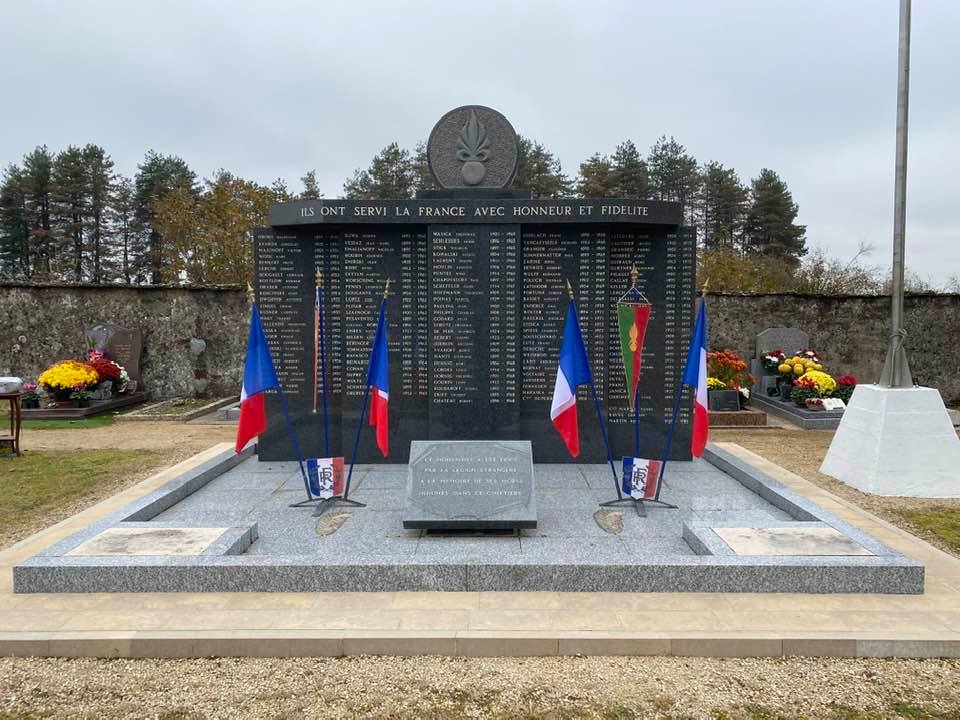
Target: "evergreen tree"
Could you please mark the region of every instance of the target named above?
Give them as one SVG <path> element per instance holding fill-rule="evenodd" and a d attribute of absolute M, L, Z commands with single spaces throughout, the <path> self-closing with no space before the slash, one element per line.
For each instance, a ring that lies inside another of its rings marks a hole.
<path fill-rule="evenodd" d="M 700 235 L 706 248 L 735 247 L 740 243 L 749 199 L 748 191 L 732 168 L 726 168 L 719 162 L 711 161 L 703 168 L 699 199 L 701 230 Z"/>
<path fill-rule="evenodd" d="M 29 245 L 28 258 L 29 276 L 36 279 L 50 279 L 52 275 L 52 266 L 54 247 L 51 219 L 51 188 L 53 157 L 46 146 L 40 146 L 25 156 L 23 162 L 23 181 L 24 203 L 29 230 Z"/>
<path fill-rule="evenodd" d="M 142 234 L 137 231 L 136 220 L 135 188 L 131 179 L 119 175 L 114 182 L 111 202 L 108 208 L 110 229 L 115 249 L 117 272 L 126 284 L 145 282 L 144 265 L 137 265 L 137 259 L 146 256 L 146 249 L 142 241 Z"/>
<path fill-rule="evenodd" d="M 55 157 L 52 170 L 51 213 L 56 236 L 56 254 L 53 260 L 54 272 L 60 278 L 79 283 L 85 280 L 84 270 L 85 242 L 84 233 L 88 199 L 88 179 L 82 150 L 78 147 L 69 146 Z"/>
<path fill-rule="evenodd" d="M 663 135 L 652 147 L 647 158 L 651 194 L 658 199 L 679 202 L 682 206 L 685 220 L 689 223 L 693 215 L 692 201 L 698 189 L 700 178 L 697 161 L 686 149 L 671 136 L 669 140 Z"/>
<path fill-rule="evenodd" d="M 414 189 L 417 191 L 424 190 L 431 190 L 440 189 L 429 166 L 429 162 L 425 142 L 421 141 L 416 144 L 413 156 Z"/>
<path fill-rule="evenodd" d="M 611 196 L 614 180 L 610 158 L 596 153 L 580 165 L 579 175 L 577 183 L 577 194 L 584 198 L 599 198 Z"/>
<path fill-rule="evenodd" d="M 10 165 L 4 172 L 0 189 L 0 277 L 30 277 L 30 230 L 26 206 L 25 180 L 22 169 L 16 165 Z"/>
<path fill-rule="evenodd" d="M 89 241 L 89 258 L 90 280 L 95 283 L 102 283 L 112 278 L 115 266 L 109 224 L 109 211 L 115 178 L 113 161 L 103 148 L 89 143 L 83 150 L 83 159 L 87 176 L 89 199 L 86 222 Z"/>
<path fill-rule="evenodd" d="M 319 199 L 321 196 L 315 170 L 310 170 L 303 176 L 300 179 L 304 189 L 299 195 L 299 199 Z"/>
<path fill-rule="evenodd" d="M 519 142 L 518 172 L 514 183 L 515 188 L 530 190 L 533 198 L 550 198 L 567 197 L 571 194 L 572 184 L 569 178 L 563 173 L 560 161 L 540 143 L 521 136 Z"/>
<path fill-rule="evenodd" d="M 196 175 L 183 160 L 175 156 L 163 156 L 150 149 L 146 154 L 143 163 L 139 165 L 135 181 L 135 203 L 137 223 L 147 239 L 147 258 L 137 260 L 141 262 L 145 261 L 149 268 L 149 279 L 152 284 L 159 284 L 162 280 L 167 260 L 163 255 L 164 247 L 162 235 L 154 223 L 154 205 L 166 194 L 176 189 L 185 189 L 191 192 L 195 192 Z"/>
<path fill-rule="evenodd" d="M 295 199 L 294 195 L 290 192 L 286 182 L 284 179 L 278 177 L 271 183 L 270 188 L 273 202 L 287 202 Z M 300 197 L 303 197 L 302 193 Z"/>
<path fill-rule="evenodd" d="M 356 170 L 353 176 L 342 187 L 347 198 L 371 200 L 376 199 L 404 199 L 412 197 L 415 183 L 413 161 L 408 150 L 400 148 L 399 144 L 394 141 L 373 158 L 370 166 L 365 170 Z"/>
<path fill-rule="evenodd" d="M 617 147 L 611 159 L 612 169 L 612 195 L 623 198 L 630 198 L 645 199 L 649 197 L 650 191 L 647 165 L 641 157 L 634 143 L 627 139 Z"/>
<path fill-rule="evenodd" d="M 764 168 L 758 177 L 751 180 L 751 201 L 745 228 L 745 245 L 749 249 L 777 257 L 789 259 L 795 266 L 806 252 L 806 226 L 795 224 L 798 211 L 798 207 L 784 181 L 772 170 Z"/>

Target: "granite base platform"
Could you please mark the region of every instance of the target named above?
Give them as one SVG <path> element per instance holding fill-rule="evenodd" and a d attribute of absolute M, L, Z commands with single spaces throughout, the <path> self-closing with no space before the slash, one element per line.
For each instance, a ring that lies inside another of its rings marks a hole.
<path fill-rule="evenodd" d="M 788 421 L 804 429 L 836 429 L 839 425 L 844 411 L 828 411 L 824 410 L 816 411 L 807 410 L 799 407 L 793 402 L 783 402 L 777 397 L 763 397 L 755 394 L 750 401 L 758 408 L 775 417 Z"/>
<path fill-rule="evenodd" d="M 597 515 L 599 502 L 616 497 L 607 465 L 535 465 L 538 527 L 512 536 L 440 535 L 402 528 L 401 513 L 407 468 L 381 465 L 356 466 L 352 496 L 368 505 L 313 518 L 311 508 L 290 508 L 305 495 L 296 462 L 258 462 L 249 450 L 239 456 L 228 450 L 152 492 L 13 568 L 15 593 L 149 592 L 504 591 L 923 593 L 924 566 L 893 550 L 726 451 L 710 445 L 703 459 L 669 464 L 662 496 L 679 509 L 649 507 L 646 518 L 627 510 L 616 518 Z"/>

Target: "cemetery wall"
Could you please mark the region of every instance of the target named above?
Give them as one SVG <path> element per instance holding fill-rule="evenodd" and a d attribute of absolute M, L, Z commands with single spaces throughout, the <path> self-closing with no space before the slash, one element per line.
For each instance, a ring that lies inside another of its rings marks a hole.
<path fill-rule="evenodd" d="M 52 361 L 68 357 L 80 357 L 85 347 L 84 330 L 104 321 L 143 331 L 144 354 L 142 367 L 145 387 L 159 397 L 191 393 L 195 387 L 205 387 L 208 393 L 229 395 L 239 391 L 248 317 L 246 293 L 234 287 L 207 287 L 199 288 L 0 284 L 0 375 L 13 374 L 33 379 Z M 830 371 L 852 373 L 861 381 L 875 382 L 882 367 L 889 329 L 889 297 L 817 296 L 790 294 L 742 295 L 710 295 L 710 345 L 714 348 L 730 347 L 746 357 L 752 356 L 754 335 L 771 326 L 796 326 L 809 333 L 812 345 L 827 359 Z M 915 380 L 939 388 L 948 404 L 960 405 L 960 354 L 956 351 L 960 332 L 960 295 L 915 295 L 906 297 L 905 308 L 909 356 Z M 191 352 L 191 339 L 204 340 L 205 348 L 198 356 Z"/>

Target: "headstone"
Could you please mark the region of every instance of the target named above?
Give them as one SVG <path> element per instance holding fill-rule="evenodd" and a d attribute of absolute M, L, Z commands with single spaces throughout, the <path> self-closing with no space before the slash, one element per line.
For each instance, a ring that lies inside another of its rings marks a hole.
<path fill-rule="evenodd" d="M 798 328 L 775 327 L 766 329 L 756 335 L 755 340 L 755 353 L 751 361 L 751 371 L 759 386 L 754 390 L 760 393 L 762 397 L 768 397 L 777 386 L 777 371 L 766 369 L 762 362 L 762 356 L 772 350 L 780 349 L 788 356 L 796 351 L 809 347 L 810 340 L 808 334 Z"/>
<path fill-rule="evenodd" d="M 140 366 L 142 353 L 142 334 L 140 330 L 132 330 L 110 323 L 103 323 L 95 326 L 86 332 L 88 340 L 93 349 L 105 352 L 109 358 L 124 367 L 136 389 L 142 389 Z"/>
<path fill-rule="evenodd" d="M 405 503 L 402 521 L 405 529 L 472 530 L 487 530 L 533 528 L 537 527 L 537 518 L 533 474 L 532 448 L 529 441 L 414 441 L 411 447 Z"/>

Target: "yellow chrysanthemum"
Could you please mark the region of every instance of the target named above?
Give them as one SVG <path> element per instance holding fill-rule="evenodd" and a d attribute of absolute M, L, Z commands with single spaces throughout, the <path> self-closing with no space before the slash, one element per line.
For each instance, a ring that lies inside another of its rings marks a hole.
<path fill-rule="evenodd" d="M 87 364 L 67 359 L 48 368 L 38 377 L 38 384 L 46 388 L 56 390 L 66 390 L 75 388 L 79 386 L 91 386 L 96 384 L 99 379 L 96 370 Z"/>
<path fill-rule="evenodd" d="M 820 371 L 812 370 L 801 376 L 799 383 L 805 380 L 810 380 L 815 384 L 818 391 L 821 396 L 829 395 L 836 390 L 837 384 L 834 378 L 828 374 Z"/>

